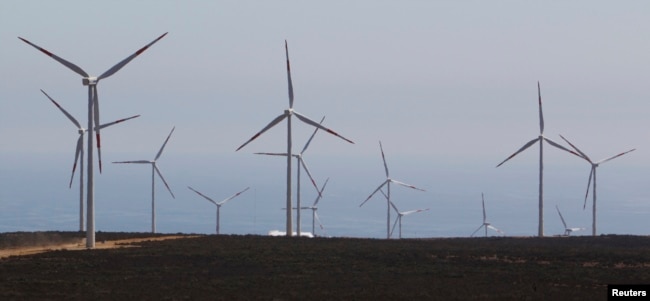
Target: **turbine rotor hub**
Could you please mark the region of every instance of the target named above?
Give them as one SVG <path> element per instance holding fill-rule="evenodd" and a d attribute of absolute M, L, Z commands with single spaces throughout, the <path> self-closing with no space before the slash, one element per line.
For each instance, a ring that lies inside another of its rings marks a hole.
<path fill-rule="evenodd" d="M 85 86 L 95 86 L 98 82 L 98 81 L 97 77 L 87 77 L 82 79 L 82 84 Z"/>

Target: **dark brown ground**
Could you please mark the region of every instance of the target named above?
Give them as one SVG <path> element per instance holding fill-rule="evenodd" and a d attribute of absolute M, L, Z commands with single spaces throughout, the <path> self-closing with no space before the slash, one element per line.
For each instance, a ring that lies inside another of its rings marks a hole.
<path fill-rule="evenodd" d="M 136 247 L 113 249 L 79 250 L 56 250 L 38 254 L 0 258 L 0 300 L 50 299 L 119 300 L 237 300 L 448 300 L 607 300 L 607 284 L 650 284 L 650 237 L 624 236 L 524 238 L 469 238 L 389 240 L 338 238 L 296 238 L 253 236 L 209 236 L 139 242 Z M 18 237 L 54 236 L 59 241 L 82 238 L 84 233 L 49 232 L 45 233 L 0 233 L 0 249 L 29 247 L 37 239 L 24 239 L 17 245 Z M 97 233 L 97 242 L 148 236 L 151 234 L 111 233 Z"/>

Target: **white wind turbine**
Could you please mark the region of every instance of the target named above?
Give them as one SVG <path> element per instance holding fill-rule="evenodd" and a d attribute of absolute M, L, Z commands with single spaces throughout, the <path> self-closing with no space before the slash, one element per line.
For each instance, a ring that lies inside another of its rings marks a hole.
<path fill-rule="evenodd" d="M 297 168 L 296 185 L 297 194 L 296 192 L 297 197 L 296 208 L 301 208 L 301 191 L 300 193 L 301 183 L 300 178 L 301 172 L 301 166 L 305 171 L 310 179 L 312 184 L 318 193 L 319 189 L 305 162 L 303 158 L 304 151 L 306 151 L 319 128 L 315 128 L 315 129 L 300 153 L 291 155 L 296 159 Z M 296 232 L 301 234 L 301 210 L 297 210 L 297 225 Z M 262 152 L 260 153 L 254 153 L 260 155 L 283 156 L 288 156 L 288 153 L 274 153 Z M 320 125 L 324 121 L 325 117 L 321 119 Z"/>
<path fill-rule="evenodd" d="M 152 233 L 156 233 L 155 210 L 155 174 L 157 173 L 160 178 L 173 198 L 175 197 L 169 186 L 162 175 L 156 163 L 160 157 L 166 145 L 175 129 L 174 126 L 171 131 L 157 154 L 153 160 L 143 160 L 129 161 L 125 161 L 111 162 L 120 164 L 123 163 L 146 164 L 151 164 L 152 168 L 151 185 L 151 196 L 152 216 L 152 220 L 151 225 L 152 229 Z"/>
<path fill-rule="evenodd" d="M 216 234 L 219 235 L 220 233 L 220 210 L 221 206 L 225 204 L 227 202 L 238 196 L 249 189 L 249 187 L 248 187 L 241 191 L 233 195 L 218 203 L 217 202 L 196 190 L 188 186 L 188 188 L 204 198 L 217 206 L 216 215 Z"/>
<path fill-rule="evenodd" d="M 293 155 L 292 151 L 291 118 L 294 115 L 300 120 L 310 125 L 321 129 L 350 143 L 355 143 L 350 140 L 327 128 L 319 124 L 305 116 L 293 110 L 293 105 L 294 99 L 290 68 L 287 42 L 285 41 L 285 47 L 287 66 L 288 89 L 289 99 L 289 108 L 273 120 L 265 127 L 246 142 L 236 149 L 238 151 L 252 141 L 259 137 L 263 133 L 277 124 L 286 118 L 287 120 L 287 180 L 286 195 L 286 236 L 292 236 L 292 200 L 291 177 L 291 161 Z"/>
<path fill-rule="evenodd" d="M 556 208 L 565 229 L 564 236 L 570 236 L 571 233 L 574 232 L 582 230 L 585 230 L 585 228 L 568 228 L 566 223 L 560 211 L 558 206 L 556 204 Z"/>
<path fill-rule="evenodd" d="M 397 224 L 399 223 L 399 237 L 401 240 L 402 236 L 402 217 L 408 215 L 429 210 L 429 208 L 423 209 L 419 209 L 401 212 L 399 211 L 392 201 L 389 201 L 390 206 L 391 205 L 398 215 L 393 226 L 391 230 L 390 235 L 392 235 Z M 388 198 L 387 194 L 386 197 Z M 383 189 L 382 192 L 383 194 Z"/>
<path fill-rule="evenodd" d="M 318 208 L 317 205 L 322 198 L 323 194 L 323 192 L 329 180 L 329 178 L 327 178 L 322 187 L 318 191 L 318 195 L 316 199 L 312 205 L 308 207 L 298 207 L 302 210 L 308 210 L 306 209 L 312 210 L 312 235 L 316 236 L 315 231 L 315 223 L 317 220 L 322 231 L 323 230 L 324 230 L 322 223 L 317 213 Z"/>
<path fill-rule="evenodd" d="M 117 72 L 137 56 L 146 50 L 152 45 L 164 37 L 168 33 L 164 33 L 153 41 L 118 63 L 97 77 L 91 76 L 78 66 L 62 58 L 55 55 L 47 50 L 36 45 L 21 37 L 19 39 L 39 50 L 76 73 L 82 76 L 82 84 L 88 87 L 88 118 L 87 129 L 88 133 L 87 146 L 88 151 L 87 162 L 87 220 L 88 218 L 86 244 L 87 248 L 95 248 L 95 243 L 94 201 L 94 181 L 93 154 L 92 150 L 94 137 L 92 132 L 95 131 L 98 155 L 99 166 L 100 174 L 102 169 L 101 160 L 100 136 L 99 125 L 100 127 L 99 115 L 97 85 L 100 80 L 107 78 Z"/>
<path fill-rule="evenodd" d="M 491 225 L 489 222 L 487 222 L 485 206 L 484 198 L 484 194 L 482 192 L 482 199 L 483 219 L 483 224 L 472 233 L 471 236 L 472 238 L 481 228 L 485 228 L 485 237 L 487 237 L 488 229 L 488 228 L 502 234 L 504 234 L 504 232 Z"/>
<path fill-rule="evenodd" d="M 84 176 L 83 165 L 84 155 L 83 138 L 87 130 L 81 126 L 79 122 L 61 106 L 45 92 L 42 89 L 41 91 L 63 114 L 77 127 L 79 136 L 76 147 L 74 164 L 73 165 L 69 186 L 71 188 L 77 164 L 80 163 L 79 177 L 80 201 L 80 210 L 79 231 L 84 231 L 84 214 L 83 210 L 84 206 L 83 197 L 83 186 Z M 139 117 L 141 115 L 136 115 L 127 118 L 116 120 L 116 121 L 101 125 L 97 128 L 101 129 L 128 120 Z"/>
<path fill-rule="evenodd" d="M 544 233 L 543 222 L 543 142 L 545 141 L 555 147 L 573 154 L 579 156 L 578 154 L 566 148 L 544 136 L 544 123 L 542 109 L 542 101 L 539 81 L 538 84 L 538 94 L 539 112 L 540 132 L 539 136 L 526 143 L 526 144 L 510 156 L 496 166 L 497 168 L 518 154 L 536 143 L 539 143 L 539 212 L 538 237 L 543 237 Z"/>
<path fill-rule="evenodd" d="M 379 191 L 385 186 L 387 186 L 387 194 L 385 194 L 387 201 L 387 236 L 388 240 L 391 236 L 390 221 L 390 216 L 391 202 L 390 197 L 391 195 L 390 184 L 393 183 L 409 188 L 422 191 L 426 191 L 415 186 L 398 181 L 391 178 L 390 177 L 381 141 L 379 141 L 380 148 L 383 162 L 385 168 L 386 180 L 363 202 L 358 206 L 361 207 L 369 200 Z"/>
<path fill-rule="evenodd" d="M 598 166 L 603 163 L 607 162 L 616 158 L 624 155 L 635 150 L 633 149 L 623 152 L 611 157 L 595 162 L 594 162 L 583 152 L 561 135 L 560 135 L 562 139 L 566 141 L 570 146 L 578 152 L 583 159 L 587 161 L 591 164 L 591 168 L 584 202 L 583 209 L 586 208 L 586 204 L 589 192 L 590 185 L 593 178 L 593 190 L 592 194 L 593 200 L 592 225 L 592 235 L 595 236 L 596 234 L 596 171 Z"/>

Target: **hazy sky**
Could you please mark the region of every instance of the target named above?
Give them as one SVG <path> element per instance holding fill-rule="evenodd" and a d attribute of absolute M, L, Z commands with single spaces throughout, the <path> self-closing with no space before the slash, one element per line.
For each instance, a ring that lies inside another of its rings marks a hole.
<path fill-rule="evenodd" d="M 541 83 L 547 137 L 558 140 L 561 132 L 596 160 L 634 147 L 638 150 L 610 166 L 646 167 L 650 164 L 648 67 L 650 63 L 650 4 L 646 1 L 371 1 L 332 1 L 315 4 L 303 1 L 64 1 L 1 1 L 0 8 L 0 170 L 30 169 L 51 154 L 67 159 L 60 164 L 70 169 L 76 136 L 74 127 L 38 90 L 43 89 L 86 125 L 87 91 L 78 75 L 16 38 L 21 36 L 94 74 L 98 75 L 166 31 L 168 35 L 120 71 L 98 85 L 102 123 L 140 113 L 142 117 L 102 132 L 104 162 L 153 158 L 173 125 L 177 128 L 166 150 L 167 161 L 161 164 L 162 171 L 202 167 L 225 173 L 253 174 L 257 164 L 274 160 L 250 155 L 254 151 L 285 151 L 286 127 L 284 122 L 236 154 L 235 149 L 288 107 L 284 41 L 288 40 L 297 111 L 316 120 L 326 114 L 326 125 L 356 142 L 355 146 L 321 133 L 308 152 L 321 160 L 341 159 L 337 168 L 368 176 L 369 183 L 380 182 L 382 170 L 377 141 L 381 139 L 397 178 L 429 189 L 436 185 L 408 174 L 427 174 L 423 168 L 472 164 L 494 173 L 494 166 L 538 134 L 537 81 Z M 588 165 L 552 149 L 547 152 L 549 164 L 571 164 L 584 171 L 586 184 Z M 312 129 L 295 121 L 295 149 L 301 148 Z M 530 151 L 508 165 L 536 166 L 537 151 Z M 366 158 L 370 164 L 354 166 L 354 158 Z M 534 178 L 535 170 L 522 169 Z M 375 185 L 358 189 L 371 192 Z M 198 162 L 199 158 L 213 158 L 208 162 Z M 111 171 L 124 166 L 108 166 Z M 283 166 L 279 158 L 273 165 Z"/>

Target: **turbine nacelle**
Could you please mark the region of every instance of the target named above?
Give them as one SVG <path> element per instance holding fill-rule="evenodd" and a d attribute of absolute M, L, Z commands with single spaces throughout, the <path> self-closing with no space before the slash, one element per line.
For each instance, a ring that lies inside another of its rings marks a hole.
<path fill-rule="evenodd" d="M 97 77 L 86 77 L 82 79 L 82 84 L 85 86 L 93 86 L 97 85 L 98 81 L 99 81 Z"/>

